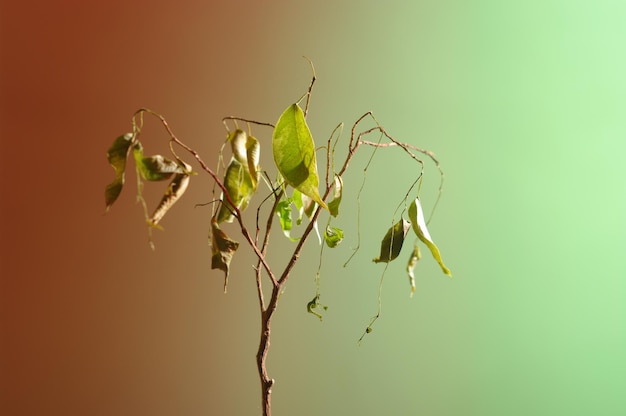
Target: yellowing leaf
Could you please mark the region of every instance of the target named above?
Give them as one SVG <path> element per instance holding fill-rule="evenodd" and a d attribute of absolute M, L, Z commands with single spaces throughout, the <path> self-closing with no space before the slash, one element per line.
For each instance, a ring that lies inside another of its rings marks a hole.
<path fill-rule="evenodd" d="M 214 217 L 211 222 L 212 253 L 211 264 L 211 269 L 219 269 L 225 272 L 224 291 L 225 293 L 227 290 L 228 279 L 229 273 L 229 267 L 233 256 L 237 249 L 238 249 L 239 243 L 229 238 L 220 228 L 215 217 Z"/>
<path fill-rule="evenodd" d="M 452 273 L 444 264 L 439 250 L 433 241 L 427 228 L 424 218 L 423 211 L 419 198 L 416 198 L 409 207 L 408 214 L 411 221 L 413 230 L 417 236 L 429 249 L 433 257 L 439 264 L 444 274 L 452 277 Z"/>
<path fill-rule="evenodd" d="M 388 263 L 393 260 L 399 255 L 406 235 L 411 225 L 408 221 L 402 219 L 389 229 L 382 240 L 381 245 L 380 256 L 372 260 L 377 263 L 382 262 Z"/>
<path fill-rule="evenodd" d="M 319 178 L 317 170 L 315 147 L 311 133 L 305 119 L 302 109 L 296 104 L 292 104 L 281 115 L 274 130 L 272 140 L 274 160 L 279 171 L 286 183 L 308 196 L 324 208 L 329 209 L 319 195 Z"/>
<path fill-rule="evenodd" d="M 228 134 L 228 140 L 230 143 L 233 156 L 240 164 L 247 166 L 246 144 L 248 136 L 246 132 L 240 129 L 238 129 Z"/>
<path fill-rule="evenodd" d="M 248 136 L 246 143 L 247 166 L 251 176 L 253 187 L 254 185 L 255 190 L 258 184 L 258 179 L 260 172 L 259 162 L 260 160 L 260 145 L 257 139 L 252 136 Z"/>
<path fill-rule="evenodd" d="M 107 159 L 108 161 L 115 171 L 116 177 L 105 189 L 105 196 L 106 210 L 107 212 L 119 196 L 122 190 L 125 180 L 125 174 L 126 162 L 129 148 L 132 143 L 133 135 L 132 133 L 127 133 L 117 138 L 107 152 Z"/>

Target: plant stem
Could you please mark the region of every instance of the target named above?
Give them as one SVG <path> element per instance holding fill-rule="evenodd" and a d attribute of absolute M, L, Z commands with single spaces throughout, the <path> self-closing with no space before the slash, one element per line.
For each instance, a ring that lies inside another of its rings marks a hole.
<path fill-rule="evenodd" d="M 261 331 L 259 347 L 257 354 L 257 363 L 259 375 L 261 383 L 263 416 L 271 416 L 271 396 L 274 379 L 271 379 L 267 373 L 266 362 L 270 347 L 271 327 L 271 319 L 277 307 L 278 300 L 282 285 L 278 285 L 273 288 L 271 299 L 267 308 L 261 315 Z"/>

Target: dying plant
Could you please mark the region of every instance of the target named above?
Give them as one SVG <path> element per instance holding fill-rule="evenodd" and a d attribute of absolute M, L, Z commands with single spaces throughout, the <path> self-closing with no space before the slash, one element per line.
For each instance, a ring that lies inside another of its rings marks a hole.
<path fill-rule="evenodd" d="M 420 198 L 420 190 L 425 174 L 424 156 L 439 170 L 439 186 L 433 207 L 434 211 L 443 190 L 443 172 L 433 152 L 396 139 L 377 121 L 372 112 L 363 113 L 352 125 L 344 156 L 338 162 L 337 151 L 343 128 L 342 122 L 334 128 L 323 146 L 316 147 L 307 120 L 311 95 L 316 79 L 312 64 L 313 75 L 308 90 L 297 100 L 286 108 L 275 123 L 262 122 L 230 115 L 222 120 L 227 132 L 226 140 L 219 153 L 216 169 L 209 167 L 200 154 L 177 137 L 163 116 L 146 108 L 139 109 L 131 116 L 132 131 L 118 137 L 108 151 L 107 157 L 117 176 L 104 190 L 107 212 L 120 194 L 124 186 L 127 162 L 131 153 L 136 169 L 138 200 L 143 207 L 149 235 L 149 244 L 154 248 L 151 230 L 161 228 L 160 223 L 166 214 L 183 195 L 190 184 L 190 177 L 195 174 L 190 160 L 185 161 L 178 152 L 184 151 L 193 158 L 202 171 L 208 174 L 214 183 L 209 238 L 211 249 L 211 268 L 222 270 L 224 274 L 224 293 L 227 289 L 230 267 L 239 244 L 222 229 L 225 224 L 233 223 L 257 259 L 254 271 L 261 319 L 260 338 L 256 360 L 261 387 L 263 415 L 271 416 L 271 394 L 275 381 L 269 375 L 266 363 L 270 348 L 272 318 L 277 310 L 280 298 L 306 243 L 312 235 L 317 235 L 320 246 L 320 266 L 315 274 L 316 292 L 306 309 L 321 320 L 326 307 L 320 303 L 320 269 L 324 247 L 335 248 L 344 240 L 344 230 L 333 225 L 333 220 L 339 217 L 339 210 L 344 194 L 344 176 L 358 152 L 365 148 L 372 149 L 366 162 L 361 183 L 356 197 L 358 218 L 360 218 L 360 197 L 364 187 L 367 172 L 375 155 L 380 151 L 392 148 L 401 149 L 411 163 L 416 164 L 415 177 L 404 194 L 400 195 L 387 232 L 382 238 L 379 255 L 372 261 L 385 264 L 380 280 L 377 312 L 366 325 L 359 343 L 371 332 L 374 324 L 381 315 L 383 279 L 389 263 L 398 257 L 409 232 L 413 230 L 416 238 L 406 266 L 412 294 L 415 290 L 414 270 L 421 256 L 418 241 L 425 245 L 446 275 L 452 276 L 428 230 Z M 144 155 L 141 133 L 146 116 L 155 117 L 167 132 L 171 157 Z M 286 265 L 279 270 L 268 261 L 269 244 L 276 218 L 285 237 L 292 241 L 294 246 Z M 272 149 L 275 171 L 264 170 L 260 165 L 261 142 L 252 133 L 252 126 L 272 131 Z M 150 212 L 142 193 L 145 182 L 169 180 L 169 186 L 156 208 Z M 259 199 L 253 222 L 244 213 L 257 193 Z M 324 175 L 320 178 L 317 161 L 317 152 L 324 153 Z M 359 249 L 361 236 L 359 219 L 356 246 L 344 266 L 348 264 Z M 229 144 L 231 157 L 226 166 L 223 153 Z M 300 230 L 298 237 L 291 236 L 295 226 Z M 325 224 L 320 232 L 318 225 L 323 219 Z M 266 298 L 265 285 L 271 288 Z M 240 128 L 239 123 L 245 124 L 247 129 Z M 367 120 L 371 127 L 363 127 Z"/>

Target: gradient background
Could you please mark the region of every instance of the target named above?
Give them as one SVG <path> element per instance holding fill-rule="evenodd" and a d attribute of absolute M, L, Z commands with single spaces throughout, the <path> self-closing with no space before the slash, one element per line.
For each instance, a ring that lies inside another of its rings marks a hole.
<path fill-rule="evenodd" d="M 356 341 L 375 310 L 380 266 L 372 264 L 396 201 L 405 191 L 406 165 L 398 164 L 397 151 L 375 160 L 364 197 L 362 250 L 348 269 L 339 268 L 354 241 L 354 201 L 344 204 L 345 219 L 335 223 L 353 232 L 336 253 L 327 252 L 322 283 L 322 301 L 330 307 L 322 324 L 304 310 L 315 291 L 312 272 L 317 264 L 317 246 L 312 240 L 283 298 L 276 318 L 268 371 L 277 381 L 273 394 L 274 415 L 622 415 L 626 413 L 626 222 L 625 155 L 626 149 L 626 3 L 622 1 L 340 1 L 331 2 L 77 1 L 1 2 L 1 160 L 0 413 L 10 415 L 260 415 L 259 385 L 255 365 L 259 318 L 250 256 L 240 249 L 227 296 L 222 293 L 222 273 L 209 270 L 208 213 L 193 204 L 207 200 L 211 184 L 207 176 L 193 178 L 192 189 L 164 220 L 165 233 L 155 233 L 156 252 L 149 251 L 141 209 L 134 202 L 133 179 L 110 214 L 103 216 L 103 188 L 114 176 L 104 154 L 114 138 L 129 130 L 131 112 L 144 105 L 165 115 L 177 134 L 212 163 L 224 137 L 221 116 L 236 115 L 274 122 L 282 110 L 306 90 L 311 75 L 303 54 L 314 60 L 318 74 L 309 121 L 319 144 L 340 120 L 348 125 L 369 109 L 396 138 L 436 151 L 446 171 L 445 194 L 430 228 L 456 278 L 448 280 L 427 255 L 419 264 L 416 296 L 411 300 L 404 270 L 406 251 L 385 279 L 383 316 L 360 348 Z M 147 145 L 150 153 L 164 152 L 166 138 L 157 123 L 148 123 L 156 138 Z M 276 234 L 274 261 L 290 246 Z M 355 164 L 349 184 L 359 185 L 362 165 Z M 163 188 L 154 185 L 147 195 L 157 200 Z M 423 197 L 427 207 L 433 203 L 427 187 Z M 255 130 L 262 139 L 269 140 L 270 131 Z M 436 171 L 426 177 L 436 183 Z"/>

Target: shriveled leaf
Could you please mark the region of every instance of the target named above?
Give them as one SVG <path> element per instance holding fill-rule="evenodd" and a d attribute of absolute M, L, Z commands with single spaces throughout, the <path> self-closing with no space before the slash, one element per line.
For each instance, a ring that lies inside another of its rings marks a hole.
<path fill-rule="evenodd" d="M 319 179 L 316 162 L 315 145 L 310 131 L 301 108 L 296 104 L 292 104 L 281 115 L 274 130 L 272 140 L 274 160 L 279 171 L 286 183 L 308 196 L 324 208 L 329 209 L 319 195 Z"/>
<path fill-rule="evenodd" d="M 407 265 L 406 269 L 408 274 L 411 287 L 410 297 L 412 297 L 416 289 L 415 283 L 415 279 L 414 270 L 418 262 L 421 257 L 419 246 L 415 244 Z"/>
<path fill-rule="evenodd" d="M 385 235 L 381 243 L 380 256 L 372 260 L 377 263 L 382 262 L 387 263 L 395 259 L 400 253 L 406 235 L 411 226 L 410 222 L 403 219 L 390 228 Z"/>
<path fill-rule="evenodd" d="M 413 230 L 417 236 L 429 249 L 433 257 L 439 264 L 444 274 L 452 277 L 452 273 L 444 264 L 439 250 L 433 241 L 427 228 L 424 218 L 423 211 L 419 198 L 416 198 L 409 207 L 408 214 L 411 221 Z"/>
<path fill-rule="evenodd" d="M 233 157 L 226 171 L 224 182 L 225 187 L 231 199 L 237 208 L 241 211 L 246 209 L 255 191 L 255 186 L 253 185 L 251 176 L 246 166 L 241 164 L 235 157 Z M 234 218 L 234 209 L 224 194 L 221 197 L 222 202 L 217 217 L 218 224 L 224 221 L 232 222 Z"/>
<path fill-rule="evenodd" d="M 158 228 L 158 224 L 175 203 L 180 199 L 187 189 L 189 184 L 191 170 L 191 166 L 183 162 L 182 163 L 181 168 L 184 173 L 176 173 L 173 178 L 159 204 L 148 221 L 149 225 L 153 226 Z"/>
<path fill-rule="evenodd" d="M 143 151 L 142 144 L 138 143 L 133 146 L 133 155 L 139 172 L 142 178 L 149 181 L 159 181 L 169 179 L 174 173 L 184 173 L 183 167 L 177 162 L 164 157 L 161 155 L 157 155 L 145 157 Z"/>
<path fill-rule="evenodd" d="M 122 191 L 125 180 L 125 172 L 127 156 L 133 137 L 133 133 L 127 133 L 117 138 L 107 152 L 107 159 L 108 161 L 115 171 L 116 177 L 111 183 L 106 186 L 105 191 L 105 195 L 106 211 L 108 211 L 112 205 L 117 199 Z"/>
<path fill-rule="evenodd" d="M 325 231 L 324 238 L 326 243 L 330 248 L 334 248 L 338 246 L 343 240 L 344 236 L 343 230 L 336 227 L 332 227 L 328 226 Z"/>
<path fill-rule="evenodd" d="M 343 181 L 340 175 L 335 175 L 334 191 L 334 195 L 333 199 L 329 202 L 328 207 L 331 215 L 337 218 L 339 211 L 339 206 L 341 202 L 343 190 Z"/>
<path fill-rule="evenodd" d="M 226 292 L 227 288 L 230 264 L 235 253 L 239 246 L 239 243 L 229 238 L 219 226 L 215 217 L 211 220 L 211 234 L 212 248 L 211 269 L 219 269 L 225 272 L 224 292 Z"/>

